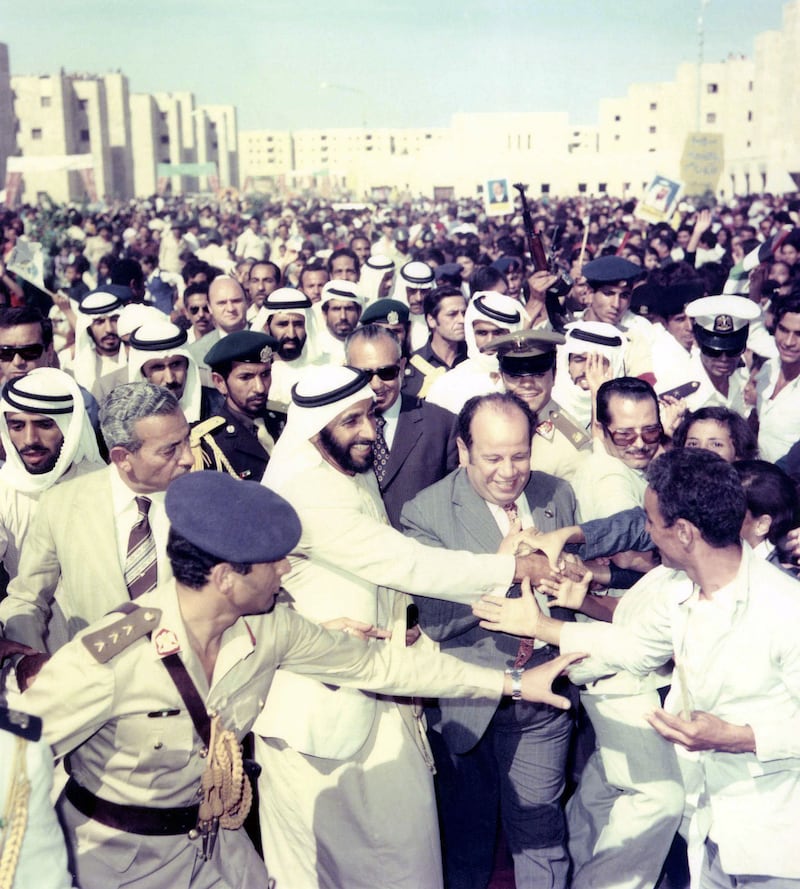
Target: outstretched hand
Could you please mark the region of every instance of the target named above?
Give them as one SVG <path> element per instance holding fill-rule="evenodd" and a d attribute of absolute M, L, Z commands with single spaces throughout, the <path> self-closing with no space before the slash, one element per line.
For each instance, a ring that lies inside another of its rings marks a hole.
<path fill-rule="evenodd" d="M 552 684 L 557 678 L 565 673 L 568 667 L 586 657 L 586 653 L 573 653 L 562 655 L 550 661 L 523 672 L 521 682 L 523 699 L 528 702 L 543 703 L 564 710 L 569 709 L 571 705 L 570 701 L 565 697 L 552 692 Z"/>
<path fill-rule="evenodd" d="M 391 631 L 377 627 L 371 624 L 346 617 L 340 617 L 323 623 L 322 626 L 331 631 L 339 631 L 365 641 L 371 638 L 380 639 L 386 639 L 391 638 Z"/>
<path fill-rule="evenodd" d="M 521 595 L 518 599 L 484 594 L 472 607 L 473 614 L 480 619 L 479 625 L 482 629 L 526 637 L 535 637 L 539 620 L 542 614 L 532 590 L 530 580 L 526 578 L 521 581 Z"/>

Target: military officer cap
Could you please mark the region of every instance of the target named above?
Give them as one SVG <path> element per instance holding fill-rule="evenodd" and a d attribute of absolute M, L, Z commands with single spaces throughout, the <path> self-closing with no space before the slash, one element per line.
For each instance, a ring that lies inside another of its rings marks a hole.
<path fill-rule="evenodd" d="M 397 300 L 386 298 L 381 298 L 371 304 L 363 313 L 360 319 L 361 324 L 365 325 L 370 323 L 405 324 L 409 322 L 409 309 L 408 305 Z"/>
<path fill-rule="evenodd" d="M 552 331 L 540 330 L 523 330 L 498 337 L 480 351 L 496 350 L 500 371 L 511 376 L 524 376 L 543 373 L 555 367 L 557 345 L 563 345 L 566 341 L 563 335 Z"/>
<path fill-rule="evenodd" d="M 173 531 L 204 552 L 227 562 L 249 564 L 279 561 L 294 549 L 301 536 L 301 523 L 293 507 L 275 492 L 259 483 L 237 479 L 225 472 L 194 472 L 176 478 L 168 487 L 165 499 L 165 508 Z"/>
<path fill-rule="evenodd" d="M 582 274 L 589 285 L 594 287 L 606 284 L 612 284 L 624 281 L 631 281 L 644 275 L 644 268 L 619 256 L 602 256 L 585 264 L 582 269 Z"/>
<path fill-rule="evenodd" d="M 218 341 L 209 351 L 205 357 L 206 364 L 213 369 L 218 366 L 234 362 L 241 362 L 264 363 L 271 362 L 273 354 L 279 347 L 278 341 L 272 336 L 254 331 L 245 330 L 229 334 Z"/>
<path fill-rule="evenodd" d="M 686 314 L 695 320 L 693 327 L 696 340 L 701 348 L 734 352 L 740 352 L 745 349 L 749 330 L 749 322 L 760 315 L 760 308 L 746 297 L 733 295 L 705 296 L 686 305 Z"/>

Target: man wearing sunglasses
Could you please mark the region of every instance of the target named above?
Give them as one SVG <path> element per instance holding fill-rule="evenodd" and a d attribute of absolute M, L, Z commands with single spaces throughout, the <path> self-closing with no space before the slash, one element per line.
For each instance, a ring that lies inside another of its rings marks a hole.
<path fill-rule="evenodd" d="M 214 329 L 215 325 L 208 302 L 208 284 L 201 282 L 189 284 L 185 289 L 183 299 L 185 313 L 192 326 L 188 332 L 188 342 L 193 343 L 199 340 Z"/>
<path fill-rule="evenodd" d="M 371 374 L 369 384 L 375 395 L 376 437 L 374 468 L 388 517 L 392 525 L 399 530 L 400 513 L 403 505 L 421 490 L 437 481 L 454 469 L 457 463 L 454 416 L 448 411 L 401 392 L 406 362 L 396 337 L 386 328 L 376 323 L 357 328 L 349 337 L 345 344 L 347 364 Z"/>
<path fill-rule="evenodd" d="M 731 295 L 701 297 L 686 306 L 686 315 L 693 319 L 693 330 L 699 349 L 699 355 L 693 356 L 691 379 L 700 380 L 701 386 L 687 400 L 688 408 L 693 411 L 706 406 L 719 406 L 733 410 L 745 417 L 750 413 L 744 399 L 744 390 L 749 377 L 741 359 L 746 347 L 751 322 L 760 316 L 760 307 L 746 297 Z"/>
<path fill-rule="evenodd" d="M 0 312 L 0 376 L 3 383 L 9 380 L 23 375 L 36 368 L 50 366 L 54 360 L 53 343 L 53 332 L 51 323 L 43 317 L 38 310 L 30 307 L 8 308 Z"/>
<path fill-rule="evenodd" d="M 626 886 L 655 885 L 682 812 L 683 794 L 679 770 L 672 747 L 653 732 L 642 730 L 644 715 L 659 706 L 658 689 L 670 685 L 670 669 L 660 668 L 644 678 L 622 672 L 586 685 L 580 696 L 596 734 L 596 748 L 585 766 L 577 792 L 567 806 L 574 889 L 583 889 L 614 884 L 621 873 L 635 875 L 637 881 L 625 882 Z M 573 484 L 583 520 L 604 518 L 624 509 L 643 506 L 647 483 L 645 472 L 659 451 L 663 435 L 657 397 L 651 386 L 641 379 L 622 376 L 603 383 L 597 393 L 596 417 L 604 436 L 576 473 Z M 585 613 L 610 620 L 610 600 L 621 597 L 625 590 L 616 588 L 593 600 L 594 609 Z M 612 585 L 619 575 L 612 564 Z M 651 565 L 636 562 L 643 572 Z"/>

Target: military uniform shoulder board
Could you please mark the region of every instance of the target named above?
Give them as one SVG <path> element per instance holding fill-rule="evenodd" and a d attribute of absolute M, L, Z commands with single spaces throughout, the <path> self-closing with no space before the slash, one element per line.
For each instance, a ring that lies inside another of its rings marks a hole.
<path fill-rule="evenodd" d="M 38 717 L 4 707 L 0 707 L 0 730 L 5 731 L 30 741 L 37 741 L 41 738 L 42 726 L 42 720 Z"/>
<path fill-rule="evenodd" d="M 215 431 L 225 424 L 225 418 L 220 416 L 214 416 L 200 422 L 193 426 L 190 432 L 190 446 L 194 447 L 198 445 L 203 437 Z"/>
<path fill-rule="evenodd" d="M 101 629 L 83 636 L 82 641 L 94 658 L 100 663 L 105 663 L 128 647 L 135 641 L 152 632 L 160 619 L 161 613 L 160 609 L 134 606 L 128 612 L 111 624 Z"/>
<path fill-rule="evenodd" d="M 551 411 L 549 419 L 558 431 L 578 450 L 582 449 L 591 443 L 591 438 L 588 433 L 584 430 L 573 420 L 561 410 Z"/>

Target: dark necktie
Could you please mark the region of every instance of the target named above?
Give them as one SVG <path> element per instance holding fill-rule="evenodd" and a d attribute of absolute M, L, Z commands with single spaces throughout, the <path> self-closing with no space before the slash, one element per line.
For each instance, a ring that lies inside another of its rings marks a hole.
<path fill-rule="evenodd" d="M 534 640 L 531 638 L 521 638 L 513 666 L 516 670 L 524 667 L 530 659 L 534 650 Z M 510 527 L 519 517 L 518 509 L 515 502 L 511 502 L 503 505 L 503 508 L 507 515 Z"/>
<path fill-rule="evenodd" d="M 138 510 L 138 521 L 132 528 L 129 536 L 124 575 L 131 599 L 135 599 L 141 595 L 154 589 L 157 584 L 156 548 L 148 517 L 151 501 L 149 497 L 137 496 L 135 499 Z"/>
<path fill-rule="evenodd" d="M 376 436 L 373 448 L 374 458 L 373 465 L 375 473 L 379 486 L 382 487 L 388 465 L 389 451 L 384 435 L 384 431 L 386 420 L 382 414 L 377 414 L 375 418 L 376 424 Z"/>

